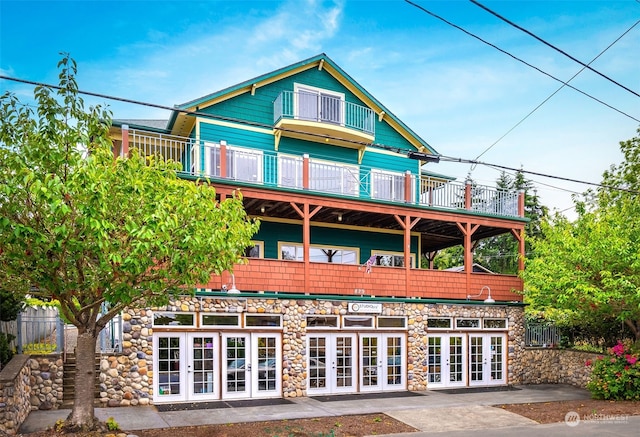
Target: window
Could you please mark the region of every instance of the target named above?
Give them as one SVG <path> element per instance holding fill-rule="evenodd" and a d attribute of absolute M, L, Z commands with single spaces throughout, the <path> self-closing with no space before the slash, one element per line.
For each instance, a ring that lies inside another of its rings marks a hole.
<path fill-rule="evenodd" d="M 344 117 L 344 94 L 300 84 L 294 84 L 294 93 L 295 117 L 299 119 L 313 121 L 338 124 L 342 125 Z"/>
<path fill-rule="evenodd" d="M 243 255 L 246 257 L 251 258 L 264 258 L 264 242 L 252 241 L 252 245 L 245 248 Z"/>
<path fill-rule="evenodd" d="M 262 183 L 263 179 L 262 169 L 263 167 L 263 155 L 261 151 L 247 149 L 227 146 L 226 157 L 226 178 L 242 181 Z M 207 175 L 221 177 L 221 168 L 220 145 L 213 143 L 205 143 L 205 171 Z"/>
<path fill-rule="evenodd" d="M 299 157 L 283 155 L 279 153 L 278 157 L 279 173 L 278 171 L 279 179 L 279 185 L 283 187 L 287 187 L 300 189 L 303 188 L 303 178 L 302 174 L 303 170 L 303 159 Z"/>
<path fill-rule="evenodd" d="M 460 319 L 456 319 L 456 328 L 461 329 L 480 329 L 480 319 L 468 319 L 458 318 Z"/>
<path fill-rule="evenodd" d="M 309 163 L 309 189 L 324 192 L 355 196 L 359 196 L 359 167 L 355 165 L 312 159 Z"/>
<path fill-rule="evenodd" d="M 195 326 L 195 319 L 194 314 L 190 313 L 159 312 L 153 312 L 153 326 L 177 327 L 182 326 Z"/>
<path fill-rule="evenodd" d="M 278 315 L 245 315 L 245 326 L 250 327 L 270 327 L 272 328 L 277 327 L 281 327 L 281 317 Z"/>
<path fill-rule="evenodd" d="M 427 325 L 428 329 L 451 329 L 452 325 L 452 319 L 448 318 L 428 318 L 427 321 Z"/>
<path fill-rule="evenodd" d="M 402 173 L 398 173 L 384 172 L 376 170 L 371 170 L 371 184 L 372 188 L 371 197 L 375 199 L 394 201 L 405 201 L 405 191 L 404 187 L 405 181 L 405 175 Z M 414 189 L 412 189 L 412 197 L 413 199 Z"/>
<path fill-rule="evenodd" d="M 376 255 L 376 260 L 375 265 L 389 267 L 405 267 L 404 258 L 404 253 L 398 252 L 372 251 L 372 255 Z M 411 267 L 415 269 L 415 258 L 414 254 L 410 254 L 411 263 Z"/>
<path fill-rule="evenodd" d="M 343 328 L 354 327 L 369 328 L 373 328 L 373 317 L 365 316 L 364 317 L 360 316 L 343 316 Z"/>
<path fill-rule="evenodd" d="M 307 324 L 307 328 L 338 328 L 338 316 L 307 316 L 306 319 Z"/>
<path fill-rule="evenodd" d="M 333 247 L 311 246 L 310 249 L 310 262 L 322 262 L 344 264 L 357 264 L 359 258 L 357 249 Z M 280 243 L 280 249 L 281 259 L 286 260 L 304 261 L 303 247 L 302 245 L 298 245 L 286 243 Z"/>
<path fill-rule="evenodd" d="M 239 315 L 203 314 L 202 319 L 201 326 L 239 326 Z"/>
<path fill-rule="evenodd" d="M 486 318 L 484 319 L 483 320 L 483 328 L 486 329 L 493 329 L 502 330 L 507 329 L 507 319 L 498 319 Z"/>
<path fill-rule="evenodd" d="M 394 329 L 399 329 L 406 328 L 406 317 L 383 317 L 379 316 L 377 320 L 378 328 Z"/>

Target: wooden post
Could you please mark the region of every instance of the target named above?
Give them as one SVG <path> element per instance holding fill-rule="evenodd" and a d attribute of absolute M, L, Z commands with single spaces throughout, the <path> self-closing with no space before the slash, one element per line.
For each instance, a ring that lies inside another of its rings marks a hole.
<path fill-rule="evenodd" d="M 411 192 L 411 172 L 407 169 L 405 173 L 404 184 L 404 199 L 406 203 L 412 203 Z"/>
<path fill-rule="evenodd" d="M 520 217 L 524 217 L 525 207 L 525 191 L 521 189 L 521 190 L 518 191 L 518 214 Z"/>
<path fill-rule="evenodd" d="M 120 156 L 124 158 L 128 157 L 129 151 L 129 126 L 125 124 L 124 123 L 121 127 L 122 137 L 122 141 L 120 153 Z"/>
<path fill-rule="evenodd" d="M 303 158 L 302 179 L 303 189 L 306 189 L 305 190 L 309 189 L 310 184 L 309 159 L 309 155 L 307 154 L 303 154 Z"/>
<path fill-rule="evenodd" d="M 471 180 L 467 179 L 465 182 L 465 200 L 464 198 L 465 204 L 465 209 L 467 210 L 471 210 L 472 202 L 471 195 L 472 197 L 472 189 L 471 191 L 472 185 Z"/>
<path fill-rule="evenodd" d="M 227 143 L 225 140 L 221 140 L 220 143 L 220 177 L 222 178 L 226 178 L 227 176 Z"/>

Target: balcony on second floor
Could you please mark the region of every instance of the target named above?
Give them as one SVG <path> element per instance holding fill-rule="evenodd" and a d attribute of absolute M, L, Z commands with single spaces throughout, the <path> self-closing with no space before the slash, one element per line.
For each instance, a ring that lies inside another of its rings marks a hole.
<path fill-rule="evenodd" d="M 429 207 L 451 210 L 461 210 L 504 217 L 523 217 L 521 193 L 465 182 L 458 182 L 421 174 L 393 172 L 383 169 L 322 159 L 311 158 L 307 155 L 294 155 L 235 146 L 222 141 L 217 143 L 143 131 L 131 130 L 122 132 L 127 144 L 126 148 L 138 148 L 144 156 L 156 155 L 180 163 L 183 175 L 190 177 L 208 178 L 213 181 L 287 190 L 303 191 L 312 194 L 336 196 L 353 199 L 392 203 L 405 206 Z"/>
<path fill-rule="evenodd" d="M 336 144 L 344 147 L 363 148 L 363 143 L 370 143 L 374 141 L 375 133 L 375 112 L 369 108 L 345 101 L 343 97 L 326 93 L 318 90 L 300 88 L 297 92 L 287 91 L 281 92 L 273 103 L 274 115 L 274 126 L 278 134 L 283 136 L 317 142 L 324 142 L 330 139 L 332 144 Z"/>

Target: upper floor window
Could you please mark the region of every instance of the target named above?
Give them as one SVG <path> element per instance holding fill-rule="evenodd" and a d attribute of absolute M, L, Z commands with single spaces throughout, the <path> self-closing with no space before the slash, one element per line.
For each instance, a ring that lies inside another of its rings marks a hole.
<path fill-rule="evenodd" d="M 376 260 L 375 265 L 390 267 L 405 267 L 404 256 L 403 252 L 393 252 L 377 251 L 373 251 L 373 255 L 376 255 Z M 415 269 L 415 257 L 413 253 L 410 256 L 411 267 Z"/>
<path fill-rule="evenodd" d="M 305 85 L 299 84 L 294 84 L 295 102 L 296 111 L 295 115 L 297 119 L 339 124 L 344 124 L 344 94 Z"/>
<path fill-rule="evenodd" d="M 262 171 L 263 167 L 263 155 L 261 151 L 228 146 L 226 147 L 226 178 L 242 181 L 251 182 L 263 182 L 263 177 Z M 222 177 L 221 170 L 222 167 L 220 149 L 220 144 L 206 143 L 205 162 L 205 173 L 210 176 Z"/>
<path fill-rule="evenodd" d="M 385 172 L 377 170 L 372 170 L 371 174 L 372 198 L 393 201 L 405 201 L 405 174 L 393 172 Z M 413 195 L 415 191 L 412 184 L 411 195 Z"/>
<path fill-rule="evenodd" d="M 345 264 L 357 264 L 358 256 L 358 250 L 353 248 L 326 247 L 318 246 L 310 246 L 310 261 L 315 262 L 321 262 Z M 280 243 L 280 249 L 281 259 L 289 260 L 304 261 L 303 246 L 289 243 Z"/>
<path fill-rule="evenodd" d="M 243 255 L 249 258 L 264 258 L 264 242 L 260 241 L 251 241 L 252 244 L 246 248 Z"/>

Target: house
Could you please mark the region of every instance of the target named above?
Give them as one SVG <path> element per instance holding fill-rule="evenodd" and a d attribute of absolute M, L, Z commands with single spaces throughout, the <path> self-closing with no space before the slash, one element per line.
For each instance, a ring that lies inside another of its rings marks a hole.
<path fill-rule="evenodd" d="M 207 177 L 215 187 L 220 203 L 241 189 L 246 212 L 261 221 L 261 228 L 245 254 L 248 261 L 198 287 L 195 296 L 180 298 L 161 308 L 131 309 L 124 317 L 123 353 L 140 376 L 130 396 L 149 396 L 154 404 L 223 399 L 281 398 L 319 395 L 517 384 L 524 336 L 521 280 L 517 276 L 479 273 L 472 269 L 472 252 L 475 241 L 507 233 L 519 242 L 520 254 L 524 254 L 523 194 L 463 183 L 433 171 L 439 153 L 328 57 L 321 54 L 175 107 L 169 120 L 117 120 L 111 130 L 115 154 L 126 156 L 132 148 L 181 162 L 183 178 L 196 180 Z M 464 247 L 465 260 L 463 272 L 441 271 L 428 268 L 438 250 L 457 245 Z"/>

